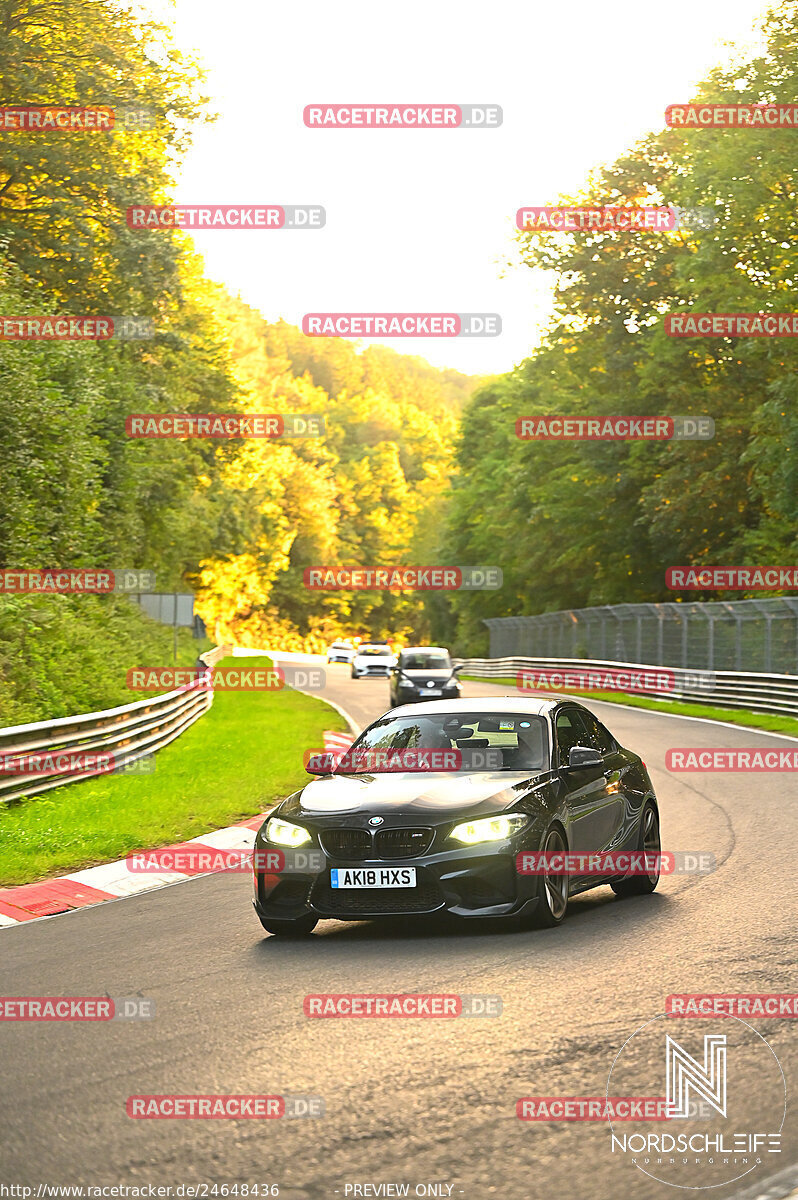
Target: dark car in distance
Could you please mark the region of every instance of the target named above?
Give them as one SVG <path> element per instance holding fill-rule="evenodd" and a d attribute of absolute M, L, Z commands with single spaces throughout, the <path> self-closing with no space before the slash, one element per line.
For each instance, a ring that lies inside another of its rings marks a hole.
<path fill-rule="evenodd" d="M 644 761 L 632 750 L 623 747 L 586 707 L 568 699 L 501 698 L 431 702 L 390 711 L 361 732 L 343 761 L 324 754 L 309 762 L 307 770 L 320 776 L 276 806 L 256 835 L 254 862 L 255 909 L 266 931 L 297 936 L 309 933 L 320 919 L 355 920 L 448 914 L 465 918 L 511 918 L 514 925 L 556 926 L 564 919 L 570 896 L 606 883 L 620 896 L 651 893 L 659 880 L 659 862 L 639 873 L 583 875 L 552 869 L 528 874 L 519 869 L 519 852 L 547 851 L 550 855 L 604 851 L 660 851 L 659 808 Z"/>
<path fill-rule="evenodd" d="M 390 703 L 391 707 L 433 699 L 456 699 L 460 697 L 461 689 L 448 650 L 440 647 L 420 646 L 402 648 L 395 665 L 390 672 Z"/>

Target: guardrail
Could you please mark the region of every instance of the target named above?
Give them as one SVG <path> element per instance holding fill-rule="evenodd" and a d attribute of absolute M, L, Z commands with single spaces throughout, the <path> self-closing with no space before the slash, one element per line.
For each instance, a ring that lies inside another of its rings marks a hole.
<path fill-rule="evenodd" d="M 174 740 L 210 708 L 213 702 L 213 690 L 177 690 L 108 710 L 0 729 L 0 756 L 35 755 L 46 757 L 61 754 L 103 756 L 103 764 L 81 772 L 21 773 L 0 773 L 0 803 L 22 798 L 109 772 L 109 757 L 115 771 L 159 750 Z M 231 651 L 229 646 L 219 646 L 198 656 L 210 668 Z"/>
<path fill-rule="evenodd" d="M 629 694 L 653 696 L 662 700 L 690 701 L 723 708 L 738 708 L 798 717 L 798 676 L 791 675 L 719 671 L 715 672 L 604 660 L 511 657 L 494 659 L 453 659 L 463 673 L 485 678 L 510 677 L 514 679 L 521 671 L 533 669 L 562 675 L 607 670 L 627 673 L 652 672 L 666 673 L 674 679 L 674 690 L 666 692 L 632 686 L 623 690 Z M 565 682 L 561 692 L 569 693 Z M 608 690 L 590 687 L 591 691 Z M 527 688 L 518 694 L 528 694 Z M 547 694 L 557 694 L 556 688 Z"/>

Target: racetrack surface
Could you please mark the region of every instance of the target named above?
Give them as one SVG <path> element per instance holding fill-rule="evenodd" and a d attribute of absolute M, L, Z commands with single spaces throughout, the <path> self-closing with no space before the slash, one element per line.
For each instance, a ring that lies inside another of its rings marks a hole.
<path fill-rule="evenodd" d="M 795 992 L 796 939 L 793 854 L 798 843 L 798 796 L 789 774 L 669 774 L 662 766 L 669 746 L 789 746 L 790 739 L 612 705 L 590 704 L 621 742 L 643 754 L 659 798 L 664 849 L 713 852 L 718 866 L 710 876 L 665 876 L 653 896 L 620 901 L 605 887 L 574 900 L 563 927 L 545 932 L 507 932 L 500 926 L 322 922 L 305 943 L 265 936 L 250 906 L 251 879 L 245 874 L 217 875 L 3 931 L 2 992 L 7 995 L 143 995 L 156 1001 L 153 1019 L 103 1023 L 3 1023 L 0 1182 L 18 1184 L 277 1183 L 282 1197 L 345 1197 L 346 1184 L 410 1182 L 452 1185 L 451 1195 L 476 1198 L 572 1194 L 592 1200 L 621 1194 L 639 1200 L 678 1194 L 612 1154 L 606 1124 L 524 1123 L 515 1118 L 515 1100 L 528 1095 L 604 1096 L 613 1059 L 628 1036 L 663 1010 L 669 993 Z M 308 1020 L 302 1013 L 306 993 L 415 992 L 493 994 L 502 997 L 502 1018 L 445 1020 Z M 166 1093 L 314 1094 L 325 1098 L 324 1119 L 286 1121 L 130 1120 L 124 1109 L 128 1095 Z M 387 680 L 350 680 L 347 666 L 328 666 L 326 694 L 362 725 L 386 709 Z M 798 1094 L 794 1021 L 760 1018 L 750 1023 L 767 1037 L 785 1072 L 789 1098 Z M 746 1092 L 752 1125 L 767 1126 L 754 1055 L 740 1053 L 729 1070 L 729 1087 Z M 781 1153 L 767 1169 L 711 1193 L 730 1197 L 798 1161 L 798 1131 L 792 1099 Z M 466 683 L 466 696 L 506 694 L 499 686 Z M 703 1021 L 677 1022 L 675 1036 L 705 1033 Z"/>

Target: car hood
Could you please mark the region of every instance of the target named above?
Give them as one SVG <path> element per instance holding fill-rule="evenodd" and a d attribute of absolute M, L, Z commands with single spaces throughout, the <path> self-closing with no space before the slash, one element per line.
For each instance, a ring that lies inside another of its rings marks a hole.
<path fill-rule="evenodd" d="M 476 772 L 472 773 L 430 772 L 385 772 L 387 773 L 323 777 L 312 782 L 285 802 L 280 811 L 287 816 L 306 817 L 354 813 L 409 815 L 419 817 L 443 816 L 447 814 L 486 815 L 512 807 L 538 777 L 527 772 Z"/>
<path fill-rule="evenodd" d="M 427 680 L 433 680 L 436 682 L 445 682 L 452 677 L 453 672 L 449 669 L 443 670 L 439 669 L 435 669 L 428 671 L 417 669 L 402 669 L 401 674 L 415 683 L 422 683 Z"/>

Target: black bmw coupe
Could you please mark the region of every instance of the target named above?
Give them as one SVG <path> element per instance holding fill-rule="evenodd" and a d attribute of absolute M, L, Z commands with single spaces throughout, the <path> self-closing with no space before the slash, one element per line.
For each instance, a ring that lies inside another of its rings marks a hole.
<path fill-rule="evenodd" d="M 556 926 L 565 918 L 569 896 L 608 883 L 619 896 L 653 892 L 659 877 L 660 830 L 658 805 L 646 767 L 639 755 L 621 745 L 587 708 L 573 701 L 502 697 L 420 703 L 391 710 L 364 730 L 344 756 L 318 755 L 307 767 L 317 778 L 276 806 L 256 835 L 254 862 L 255 909 L 265 929 L 274 934 L 305 935 L 325 918 L 349 921 L 446 913 L 465 918 L 507 918 L 517 925 Z M 632 851 L 638 869 L 608 874 L 605 858 L 600 874 L 587 854 Z M 534 860 L 542 864 L 527 872 L 523 867 Z"/>

